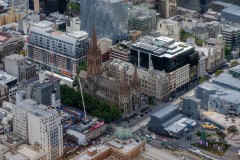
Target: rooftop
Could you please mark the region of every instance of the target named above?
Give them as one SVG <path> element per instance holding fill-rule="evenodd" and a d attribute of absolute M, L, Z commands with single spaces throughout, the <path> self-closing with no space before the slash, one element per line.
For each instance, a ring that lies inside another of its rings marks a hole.
<path fill-rule="evenodd" d="M 160 118 L 172 112 L 173 111 L 177 110 L 179 108 L 174 105 L 169 105 L 163 108 L 157 112 L 151 115 L 152 116 L 159 118 Z"/>
<path fill-rule="evenodd" d="M 8 41 L 12 36 L 8 34 L 1 32 L 0 35 L 0 43 L 3 43 Z"/>
<path fill-rule="evenodd" d="M 235 123 L 232 123 L 234 122 L 230 119 L 228 120 L 227 121 L 225 117 L 227 116 L 216 112 L 210 111 L 204 111 L 206 112 L 202 112 L 201 115 L 208 120 L 209 120 L 217 124 L 226 129 L 227 128 L 230 126 L 235 125 L 238 129 L 239 131 L 240 129 L 240 119 L 237 117 L 235 117 Z"/>
<path fill-rule="evenodd" d="M 132 140 L 131 143 L 122 145 L 122 144 L 119 143 L 113 140 L 107 143 L 109 144 L 109 145 L 118 149 L 124 153 L 128 153 L 128 152 L 136 147 L 141 144 L 141 141 L 139 142 L 134 141 L 136 140 Z"/>
<path fill-rule="evenodd" d="M 6 58 L 11 60 L 16 61 L 25 59 L 26 58 L 21 55 L 17 54 L 13 54 L 6 57 Z"/>
<path fill-rule="evenodd" d="M 231 76 L 231 75 L 224 73 L 220 74 L 219 76 L 212 80 L 212 83 L 214 83 L 222 86 L 228 88 L 240 91 L 240 80 Z"/>
<path fill-rule="evenodd" d="M 175 122 L 171 124 L 171 125 L 166 128 L 165 129 L 174 133 L 179 133 L 177 132 L 183 131 L 181 130 L 188 128 L 186 127 L 190 125 L 194 126 L 196 125 L 196 121 L 183 117 L 184 118 L 182 118 Z"/>
<path fill-rule="evenodd" d="M 201 101 L 201 100 L 191 96 L 187 96 L 189 97 L 185 97 L 182 99 L 188 99 L 198 103 L 202 102 Z"/>
<path fill-rule="evenodd" d="M 16 105 L 27 112 L 30 112 L 37 117 L 41 117 L 48 118 L 53 116 L 54 115 L 58 115 L 58 112 L 56 110 L 48 108 L 47 106 L 40 104 L 38 106 L 37 102 L 34 101 L 30 99 L 26 99 Z"/>
<path fill-rule="evenodd" d="M 221 13 L 225 13 L 223 12 L 228 13 L 238 16 L 240 16 L 240 6 L 233 5 L 229 7 L 222 10 Z"/>
<path fill-rule="evenodd" d="M 240 92 L 232 90 L 225 90 L 221 92 L 216 92 L 216 94 L 212 95 L 209 96 L 213 97 L 217 97 L 215 98 L 222 100 L 220 101 L 231 102 L 229 103 L 240 105 L 240 97 L 239 99 L 240 95 Z"/>
<path fill-rule="evenodd" d="M 147 50 L 156 56 L 171 58 L 175 56 L 183 53 L 189 50 L 193 49 L 193 46 L 187 45 L 185 43 L 181 42 L 175 42 L 174 39 L 168 37 L 162 36 L 155 38 L 156 37 L 146 36 L 142 38 L 140 38 L 140 41 L 132 44 L 132 48 Z"/>
<path fill-rule="evenodd" d="M 234 67 L 229 69 L 229 71 L 240 72 L 240 65 L 238 65 Z"/>
<path fill-rule="evenodd" d="M 218 85 L 212 83 L 206 82 L 202 84 L 197 87 L 202 88 L 209 91 L 223 91 L 224 89 L 224 88 Z"/>
<path fill-rule="evenodd" d="M 91 149 L 91 148 L 83 153 L 72 159 L 73 160 L 90 160 L 102 153 L 110 149 L 107 145 L 103 144 L 100 145 L 95 147 Z M 94 150 L 92 149 L 97 149 L 97 154 L 96 154 L 92 156 L 91 157 L 88 153 L 88 151 Z"/>
<path fill-rule="evenodd" d="M 235 5 L 232 5 L 232 4 L 220 1 L 215 1 L 211 3 L 214 4 L 220 5 L 226 7 L 230 7 Z"/>
<path fill-rule="evenodd" d="M 34 159 L 38 157 L 39 155 L 44 154 L 44 151 L 41 149 L 37 149 L 37 148 L 30 145 L 22 144 L 24 145 L 20 145 L 18 148 L 18 152 L 23 155 L 29 158 L 30 159 Z"/>
<path fill-rule="evenodd" d="M 0 84 L 4 84 L 3 85 L 13 81 L 17 81 L 17 78 L 13 76 L 6 73 L 7 72 L 0 71 Z"/>

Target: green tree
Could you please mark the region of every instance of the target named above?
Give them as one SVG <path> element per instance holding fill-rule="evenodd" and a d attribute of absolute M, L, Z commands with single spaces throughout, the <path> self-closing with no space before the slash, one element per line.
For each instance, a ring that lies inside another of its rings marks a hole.
<path fill-rule="evenodd" d="M 216 132 L 219 138 L 219 139 L 224 140 L 226 136 L 226 134 L 225 133 L 221 131 L 218 131 Z"/>
<path fill-rule="evenodd" d="M 110 107 L 110 111 L 111 119 L 112 121 L 120 119 L 122 116 L 122 114 L 118 106 L 117 105 L 113 105 Z"/>
<path fill-rule="evenodd" d="M 231 64 L 231 68 L 237 66 L 238 65 L 238 61 L 232 61 Z"/>
<path fill-rule="evenodd" d="M 154 105 L 154 100 L 152 96 L 148 96 L 148 104 L 150 105 Z"/>
<path fill-rule="evenodd" d="M 226 59 L 230 59 L 231 51 L 232 51 L 231 47 L 227 44 L 225 42 L 225 57 Z"/>
<path fill-rule="evenodd" d="M 196 135 L 199 137 L 201 136 L 201 131 L 197 131 Z"/>
<path fill-rule="evenodd" d="M 103 118 L 106 122 L 106 123 L 117 120 L 118 119 L 122 117 L 121 111 L 117 105 L 112 105 L 111 107 L 108 103 L 101 101 L 100 101 L 93 96 L 87 93 L 83 93 L 83 96 L 87 112 L 92 114 L 92 115 L 97 117 L 99 118 Z M 75 107 L 82 110 L 83 108 L 81 93 L 80 91 L 77 91 L 70 87 L 66 85 L 61 85 L 61 101 L 64 105 L 72 107 Z"/>
<path fill-rule="evenodd" d="M 80 10 L 80 5 L 76 3 L 72 2 L 69 2 L 67 5 L 67 9 L 70 10 L 74 10 L 79 12 Z"/>
<path fill-rule="evenodd" d="M 194 35 L 190 33 L 185 31 L 184 29 L 180 29 L 180 41 L 185 42 L 186 42 L 187 39 L 191 37 L 195 38 L 195 41 L 196 45 L 201 46 L 203 45 L 203 40 Z"/>
<path fill-rule="evenodd" d="M 87 64 L 88 63 L 84 62 L 83 63 L 82 62 L 78 68 L 77 67 L 77 71 L 79 74 L 81 70 L 83 70 L 87 71 Z"/>
<path fill-rule="evenodd" d="M 207 80 L 206 76 L 201 76 L 199 79 L 199 84 L 203 83 L 203 82 L 207 81 Z"/>
<path fill-rule="evenodd" d="M 224 70 L 217 70 L 215 73 L 216 78 L 217 77 L 224 72 L 222 71 Z"/>
<path fill-rule="evenodd" d="M 109 112 L 103 112 L 102 115 L 101 119 L 102 117 L 106 123 L 112 122 L 111 121 L 111 116 Z"/>
<path fill-rule="evenodd" d="M 238 130 L 235 125 L 231 125 L 233 126 L 229 126 L 227 129 L 228 133 L 235 133 L 233 134 L 238 133 Z"/>
<path fill-rule="evenodd" d="M 22 50 L 19 51 L 19 54 L 25 57 L 27 55 L 26 51 L 22 49 Z"/>

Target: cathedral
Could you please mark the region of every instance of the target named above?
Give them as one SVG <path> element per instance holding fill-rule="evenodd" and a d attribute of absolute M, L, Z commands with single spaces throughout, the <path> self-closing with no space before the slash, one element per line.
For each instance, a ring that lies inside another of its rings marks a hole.
<path fill-rule="evenodd" d="M 127 76 L 126 71 L 124 68 L 121 70 L 120 79 L 114 79 L 108 76 L 103 70 L 102 63 L 102 57 L 97 40 L 95 28 L 94 29 L 89 48 L 87 60 L 87 71 L 81 70 L 79 76 L 84 91 L 96 97 L 101 100 L 105 101 L 109 103 L 116 104 L 120 107 L 121 111 L 124 116 L 127 116 L 134 112 L 137 112 L 141 107 L 141 85 L 138 76 L 137 71 L 137 67 L 133 73 L 131 81 L 127 81 Z"/>

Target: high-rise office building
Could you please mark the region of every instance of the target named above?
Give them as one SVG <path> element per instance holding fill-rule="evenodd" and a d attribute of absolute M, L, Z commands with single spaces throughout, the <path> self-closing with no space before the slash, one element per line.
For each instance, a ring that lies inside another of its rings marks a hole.
<path fill-rule="evenodd" d="M 7 56 L 4 61 L 5 61 L 5 71 L 9 74 L 15 77 L 20 81 L 24 79 L 27 80 L 37 77 L 36 70 L 36 65 L 33 63 L 27 60 L 27 58 L 17 54 L 12 54 L 14 55 Z"/>
<path fill-rule="evenodd" d="M 12 111 L 14 116 L 13 119 L 13 132 L 18 135 L 22 138 L 27 140 L 28 143 L 32 145 L 41 146 L 47 153 L 47 160 L 58 160 L 63 153 L 63 137 L 62 132 L 61 119 L 58 114 L 57 110 L 51 109 L 44 105 L 38 105 L 35 101 L 28 99 L 14 105 Z"/>
<path fill-rule="evenodd" d="M 160 17 L 164 18 L 168 18 L 175 15 L 176 10 L 177 6 L 177 0 L 156 0 L 156 10 L 160 13 Z"/>
<path fill-rule="evenodd" d="M 128 28 L 128 5 L 125 1 L 121 0 L 81 0 L 81 6 L 80 4 L 81 10 L 81 30 L 88 32 L 89 35 L 92 36 L 92 29 L 95 24 L 96 28 L 97 38 L 109 38 L 113 40 L 113 45 L 117 42 L 127 38 Z"/>
<path fill-rule="evenodd" d="M 44 21 L 31 25 L 28 37 L 28 57 L 32 60 L 36 62 L 42 69 L 47 69 L 55 72 L 56 73 L 67 77 L 74 78 L 77 73 L 77 69 L 81 63 L 86 61 L 86 54 L 87 56 L 89 42 L 87 33 L 83 31 L 74 31 L 70 33 L 66 33 L 58 31 L 52 28 L 52 23 L 47 21 Z"/>
<path fill-rule="evenodd" d="M 177 2 L 178 6 L 179 6 L 189 9 L 199 11 L 197 12 L 202 13 L 206 12 L 210 5 L 214 0 L 177 0 Z"/>
<path fill-rule="evenodd" d="M 36 11 L 34 12 L 38 12 L 45 13 L 47 15 L 54 12 L 58 11 L 58 9 L 59 5 L 58 0 L 29 0 L 29 7 L 30 9 Z"/>

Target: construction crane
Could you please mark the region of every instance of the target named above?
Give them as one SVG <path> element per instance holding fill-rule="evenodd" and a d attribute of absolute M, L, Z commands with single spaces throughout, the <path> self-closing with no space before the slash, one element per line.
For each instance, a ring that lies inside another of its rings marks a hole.
<path fill-rule="evenodd" d="M 79 78 L 78 76 L 80 89 L 82 101 L 84 112 L 84 117 L 85 121 L 87 121 L 87 117 L 86 112 L 84 99 L 83 94 L 81 82 L 80 77 Z"/>
<path fill-rule="evenodd" d="M 51 97 L 51 103 L 52 107 L 56 108 L 55 107 L 56 103 L 56 90 L 54 86 L 54 74 L 53 76 L 54 70 L 54 57 L 52 45 L 52 38 L 53 40 L 52 35 L 52 28 L 48 28 L 48 31 L 49 29 L 51 39 L 49 45 L 50 43 L 50 57 L 49 55 L 50 61 L 49 59 L 51 69 L 50 70 L 50 81 L 52 86 Z"/>

